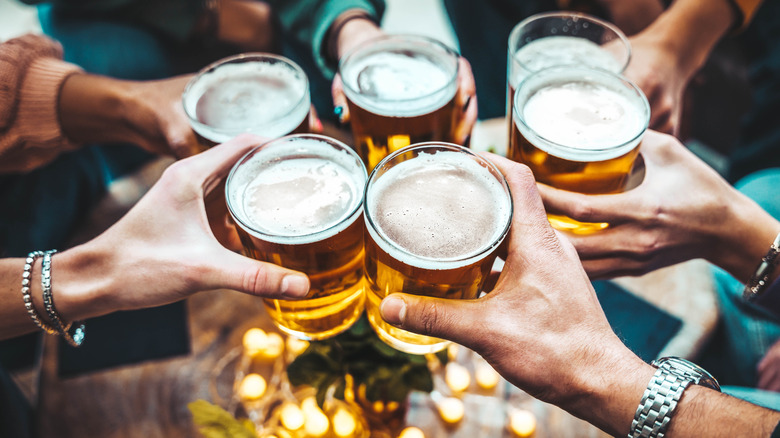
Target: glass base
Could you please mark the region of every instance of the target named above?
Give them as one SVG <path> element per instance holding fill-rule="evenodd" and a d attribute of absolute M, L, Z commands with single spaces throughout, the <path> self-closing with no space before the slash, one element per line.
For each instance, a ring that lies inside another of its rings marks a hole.
<path fill-rule="evenodd" d="M 366 305 L 366 311 L 368 318 L 370 324 L 379 338 L 387 344 L 400 351 L 410 354 L 421 355 L 439 352 L 447 347 L 451 342 L 438 338 L 421 335 L 397 328 L 387 323 L 382 319 L 379 308 L 382 299 L 368 288 L 367 293 L 368 297 Z"/>
<path fill-rule="evenodd" d="M 566 216 L 560 215 L 548 214 L 548 219 L 553 228 L 575 234 L 591 234 L 607 228 L 609 227 L 609 223 L 602 223 L 580 222 Z"/>

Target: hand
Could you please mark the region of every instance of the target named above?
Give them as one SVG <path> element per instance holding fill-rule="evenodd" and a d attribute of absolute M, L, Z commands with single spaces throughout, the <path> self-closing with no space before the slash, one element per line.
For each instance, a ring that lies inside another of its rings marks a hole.
<path fill-rule="evenodd" d="M 450 140 L 457 144 L 466 145 L 472 130 L 477 120 L 478 115 L 476 89 L 474 78 L 469 62 L 464 58 L 460 56 L 457 81 L 458 85 L 455 100 L 455 120 L 454 138 Z M 339 118 L 341 123 L 346 123 L 350 121 L 350 116 L 346 97 L 344 93 L 342 80 L 339 74 L 336 74 L 332 83 L 332 93 L 334 105 L 337 109 Z"/>
<path fill-rule="evenodd" d="M 123 310 L 162 305 L 182 299 L 198 291 L 221 288 L 232 289 L 262 297 L 292 299 L 305 296 L 309 288 L 309 281 L 304 275 L 272 264 L 256 261 L 230 251 L 218 243 L 209 227 L 204 200 L 221 182 L 238 159 L 263 140 L 258 137 L 242 136 L 190 158 L 172 164 L 153 188 L 118 222 L 94 240 L 55 257 L 58 293 L 62 298 L 62 312 L 71 320 Z"/>
<path fill-rule="evenodd" d="M 272 51 L 276 43 L 275 38 L 274 22 L 271 7 L 268 3 L 261 1 L 227 0 L 220 0 L 216 20 L 216 37 L 218 41 L 236 46 L 243 52 L 265 52 Z"/>
<path fill-rule="evenodd" d="M 576 248 L 585 269 L 591 278 L 604 278 L 628 275 L 640 275 L 659 268 L 694 258 L 705 258 L 735 274 L 739 269 L 745 280 L 777 233 L 777 227 L 763 210 L 733 188 L 711 168 L 695 156 L 673 137 L 648 131 L 643 139 L 640 151 L 645 167 L 644 179 L 639 186 L 624 193 L 605 195 L 587 195 L 556 189 L 540 184 L 539 189 L 549 212 L 566 215 L 580 221 L 610 223 L 609 228 L 587 235 L 566 235 Z"/>
<path fill-rule="evenodd" d="M 650 104 L 651 110 L 650 128 L 669 134 L 678 135 L 683 105 L 683 95 L 688 83 L 697 69 L 686 68 L 679 60 L 676 53 L 659 42 L 654 34 L 645 32 L 629 39 L 632 51 L 631 61 L 624 72 L 625 76 L 636 84 L 645 94 Z"/>
<path fill-rule="evenodd" d="M 450 300 L 402 294 L 393 294 L 385 298 L 381 306 L 382 317 L 389 323 L 417 333 L 451 340 L 472 349 L 481 355 L 506 379 L 539 399 L 556 404 L 603 427 L 623 433 L 627 431 L 643 390 L 653 371 L 625 347 L 611 329 L 590 283 L 577 258 L 575 250 L 550 227 L 531 172 L 527 167 L 497 156 L 490 157 L 505 175 L 513 195 L 514 213 L 509 239 L 506 263 L 494 290 L 479 300 Z M 605 411 L 588 407 L 588 399 L 595 394 L 593 385 L 628 397 L 627 408 L 614 418 L 619 424 L 607 426 L 604 419 L 596 418 Z M 634 376 L 639 383 L 623 389 L 612 387 L 611 373 Z"/>
<path fill-rule="evenodd" d="M 780 341 L 773 344 L 758 364 L 757 366 L 758 378 L 757 388 L 776 392 L 780 392 Z"/>
<path fill-rule="evenodd" d="M 664 10 L 664 4 L 659 0 L 596 0 L 605 10 L 608 14 L 610 22 L 614 23 L 617 27 L 627 35 L 633 35 L 643 30 L 657 18 Z"/>

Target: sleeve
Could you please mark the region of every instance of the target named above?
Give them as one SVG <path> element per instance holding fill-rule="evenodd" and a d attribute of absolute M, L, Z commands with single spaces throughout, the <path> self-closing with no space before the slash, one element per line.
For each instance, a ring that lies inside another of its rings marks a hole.
<path fill-rule="evenodd" d="M 729 0 L 735 9 L 738 15 L 734 28 L 737 32 L 747 28 L 763 0 Z"/>
<path fill-rule="evenodd" d="M 59 121 L 57 109 L 60 88 L 69 75 L 82 71 L 78 66 L 61 61 L 62 49 L 58 43 L 43 36 L 27 35 L 0 44 L 0 159 L 3 170 L 10 161 L 17 162 L 27 153 L 28 148 L 62 147 L 71 148 L 76 146 L 64 137 Z M 26 165 L 21 164 L 18 170 L 25 170 Z"/>
<path fill-rule="evenodd" d="M 327 77 L 333 77 L 336 66 L 329 63 L 326 56 L 327 44 L 324 40 L 331 26 L 338 16 L 347 11 L 355 9 L 363 10 L 379 24 L 385 9 L 385 0 L 272 0 L 268 2 L 276 11 L 284 34 L 311 48 L 313 58 L 322 72 Z"/>

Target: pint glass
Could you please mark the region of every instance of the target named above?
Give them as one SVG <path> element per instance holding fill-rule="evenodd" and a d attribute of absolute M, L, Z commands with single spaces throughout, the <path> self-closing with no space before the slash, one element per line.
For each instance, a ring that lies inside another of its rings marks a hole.
<path fill-rule="evenodd" d="M 510 140 L 509 157 L 530 167 L 538 181 L 556 188 L 588 194 L 609 194 L 623 191 L 637 155 L 641 139 L 649 124 L 650 108 L 647 99 L 638 87 L 621 76 L 604 70 L 566 66 L 549 68 L 532 74 L 521 83 L 514 97 L 513 114 L 513 128 Z M 564 216 L 549 214 L 549 220 L 555 228 L 578 233 L 588 233 L 607 227 L 607 223 L 583 223 Z"/>
<path fill-rule="evenodd" d="M 355 145 L 369 170 L 390 153 L 411 144 L 426 141 L 453 141 L 455 133 L 455 98 L 457 89 L 458 55 L 441 43 L 425 37 L 396 35 L 382 37 L 368 41 L 351 52 L 341 60 L 339 68 L 350 113 L 351 124 Z"/>
<path fill-rule="evenodd" d="M 274 323 L 284 332 L 308 340 L 324 339 L 348 329 L 361 315 L 364 305 L 363 256 L 363 215 L 362 204 L 367 173 L 361 160 L 350 147 L 327 137 L 310 134 L 300 134 L 279 138 L 256 148 L 242 158 L 232 169 L 226 181 L 226 197 L 229 211 L 233 218 L 246 255 L 252 258 L 303 272 L 309 276 L 312 288 L 304 300 L 286 300 L 264 299 L 265 306 Z"/>
<path fill-rule="evenodd" d="M 411 354 L 426 354 L 442 350 L 448 343 L 444 340 L 416 334 L 391 326 L 382 319 L 379 310 L 382 299 L 392 293 L 397 292 L 453 299 L 472 299 L 477 298 L 495 260 L 497 248 L 508 233 L 512 216 L 512 201 L 508 187 L 502 175 L 490 162 L 466 148 L 442 142 L 430 142 L 411 146 L 391 154 L 374 169 L 369 179 L 364 203 L 366 252 L 365 263 L 366 279 L 368 283 L 366 309 L 370 323 L 380 338 L 395 348 Z"/>
<path fill-rule="evenodd" d="M 252 133 L 268 138 L 277 138 L 288 134 L 306 132 L 308 128 L 308 116 L 310 109 L 309 83 L 307 77 L 301 68 L 289 59 L 271 54 L 244 54 L 220 60 L 202 69 L 186 86 L 183 96 L 184 109 L 200 143 L 205 148 L 224 142 L 242 133 Z"/>
<path fill-rule="evenodd" d="M 574 12 L 553 12 L 534 15 L 522 21 L 515 26 L 510 34 L 508 43 L 507 84 L 507 114 L 511 131 L 512 98 L 519 83 L 530 74 L 545 68 L 562 65 L 589 66 L 621 74 L 630 61 L 630 45 L 628 39 L 616 26 L 592 16 Z"/>

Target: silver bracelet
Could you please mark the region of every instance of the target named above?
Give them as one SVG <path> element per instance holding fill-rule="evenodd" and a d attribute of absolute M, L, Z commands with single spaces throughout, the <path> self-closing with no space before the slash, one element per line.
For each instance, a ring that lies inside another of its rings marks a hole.
<path fill-rule="evenodd" d="M 50 319 L 53 323 L 58 332 L 66 341 L 70 346 L 77 347 L 81 345 L 85 336 L 85 324 L 78 322 L 72 324 L 64 325 L 55 307 L 52 290 L 51 279 L 51 259 L 56 250 L 50 250 L 43 254 L 41 281 L 45 309 Z M 73 333 L 69 332 L 75 325 Z"/>
<path fill-rule="evenodd" d="M 756 300 L 761 295 L 768 285 L 767 280 L 774 270 L 780 260 L 778 256 L 780 252 L 780 234 L 778 234 L 767 253 L 762 259 L 758 266 L 743 290 L 743 297 L 746 301 L 751 302 Z"/>
<path fill-rule="evenodd" d="M 31 251 L 26 258 L 22 278 L 22 286 L 21 290 L 22 296 L 27 313 L 35 324 L 42 330 L 49 334 L 58 334 L 57 330 L 42 321 L 34 307 L 30 291 L 30 286 L 32 278 L 32 269 L 36 259 L 44 255 L 44 251 Z"/>

